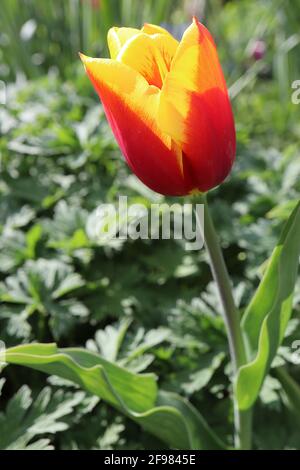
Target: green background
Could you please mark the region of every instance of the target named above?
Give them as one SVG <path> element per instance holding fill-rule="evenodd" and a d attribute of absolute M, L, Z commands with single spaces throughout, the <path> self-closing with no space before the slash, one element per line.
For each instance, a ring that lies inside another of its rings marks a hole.
<path fill-rule="evenodd" d="M 231 445 L 233 414 L 231 403 L 230 369 L 225 331 L 220 314 L 221 309 L 204 250 L 187 253 L 182 242 L 168 241 L 108 242 L 100 244 L 89 235 L 86 226 L 97 206 L 106 202 L 115 202 L 119 194 L 128 195 L 130 203 L 164 202 L 164 198 L 150 192 L 127 169 L 112 135 L 98 100 L 78 58 L 78 50 L 93 56 L 107 56 L 106 33 L 112 25 L 139 26 L 145 21 L 166 25 L 179 38 L 195 12 L 214 34 L 233 104 L 238 138 L 237 162 L 228 180 L 208 197 L 234 285 L 235 297 L 242 314 L 259 283 L 266 261 L 278 239 L 283 225 L 300 198 L 300 106 L 292 103 L 292 83 L 300 78 L 300 0 L 219 1 L 119 0 L 102 1 L 74 0 L 2 0 L 0 14 L 0 80 L 6 85 L 6 104 L 0 105 L 0 336 L 8 347 L 31 341 L 57 342 L 60 347 L 85 346 L 134 371 L 156 372 L 164 390 L 179 392 L 198 407 L 213 429 Z M 110 449 L 157 448 L 164 445 L 95 397 L 90 396 L 65 380 L 44 376 L 37 372 L 12 366 L 1 374 L 0 429 L 6 429 L 0 436 L 0 448 Z M 299 356 L 295 355 L 294 342 L 300 340 L 300 283 L 298 278 L 293 313 L 284 342 L 261 392 L 254 416 L 254 447 L 261 449 L 300 448 L 300 417 L 286 406 L 286 380 L 278 375 L 276 367 L 285 364 L 296 382 L 300 380 Z M 257 40 L 265 41 L 266 53 L 262 60 L 254 61 L 253 49 Z"/>

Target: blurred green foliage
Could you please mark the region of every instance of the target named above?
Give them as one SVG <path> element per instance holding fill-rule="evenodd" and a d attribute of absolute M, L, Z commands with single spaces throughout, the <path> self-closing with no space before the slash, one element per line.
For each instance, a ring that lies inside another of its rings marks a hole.
<path fill-rule="evenodd" d="M 61 74 L 65 75 L 77 59 L 79 50 L 91 54 L 102 54 L 107 52 L 106 45 L 106 37 L 108 29 L 114 25 L 138 26 L 147 21 L 159 24 L 164 21 L 170 21 L 180 2 L 176 0 L 149 0 L 145 1 L 133 0 L 19 0 L 4 0 L 1 4 L 0 21 L 0 44 L 1 48 L 0 61 L 0 78 L 13 77 L 17 73 L 24 73 L 28 77 L 33 78 L 42 74 L 51 67 L 58 68 Z"/>
<path fill-rule="evenodd" d="M 235 296 L 242 314 L 261 277 L 265 262 L 277 240 L 282 226 L 300 197 L 300 107 L 291 103 L 292 81 L 300 78 L 299 45 L 300 0 L 219 1 L 191 2 L 123 0 L 115 1 L 2 0 L 0 15 L 0 79 L 7 81 L 7 105 L 0 108 L 0 335 L 7 346 L 33 341 L 48 342 L 55 340 L 61 346 L 85 346 L 136 372 L 151 370 L 158 374 L 164 389 L 184 394 L 199 408 L 216 432 L 231 439 L 232 420 L 230 370 L 226 339 L 217 295 L 204 252 L 187 252 L 179 241 L 97 242 L 86 229 L 99 203 L 116 201 L 119 194 L 128 194 L 130 203 L 160 201 L 164 199 L 149 191 L 130 174 L 122 159 L 99 103 L 77 57 L 78 50 L 91 54 L 106 54 L 105 35 L 111 25 L 138 26 L 144 21 L 175 25 L 179 31 L 194 9 L 201 13 L 216 38 L 221 59 L 233 99 L 238 137 L 237 163 L 228 181 L 210 195 L 213 216 L 221 236 L 226 259 L 234 284 Z M 34 372 L 12 367 L 4 371 L 1 381 L 0 423 L 9 424 L 9 431 L 0 440 L 1 448 L 23 447 L 69 449 L 159 448 L 162 444 L 147 434 L 141 434 L 137 426 L 65 380 L 51 377 L 45 389 L 45 378 Z M 256 410 L 254 443 L 257 448 L 299 448 L 300 418 L 285 407 L 288 397 L 287 387 L 282 387 L 276 367 L 286 365 L 297 383 L 300 379 L 300 370 L 290 345 L 300 337 L 300 285 L 298 281 L 293 316 L 286 338 L 263 389 Z M 264 40 L 268 49 L 262 61 L 255 63 L 251 53 L 254 41 Z"/>

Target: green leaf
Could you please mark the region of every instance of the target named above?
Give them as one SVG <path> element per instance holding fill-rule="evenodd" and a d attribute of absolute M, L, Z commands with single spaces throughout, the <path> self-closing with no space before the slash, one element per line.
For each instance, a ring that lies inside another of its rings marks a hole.
<path fill-rule="evenodd" d="M 26 236 L 27 248 L 27 257 L 30 259 L 34 259 L 36 256 L 36 250 L 38 242 L 41 240 L 42 234 L 42 229 L 41 225 L 37 224 L 36 224 L 27 232 Z"/>
<path fill-rule="evenodd" d="M 84 389 L 101 398 L 138 423 L 146 430 L 164 441 L 172 448 L 187 449 L 219 449 L 225 448 L 197 411 L 186 401 L 175 394 L 164 392 L 158 392 L 155 374 L 135 374 L 115 364 L 111 363 L 94 353 L 81 349 L 58 349 L 55 344 L 29 344 L 8 349 L 6 353 L 6 363 L 11 364 L 17 364 L 26 366 L 73 381 Z"/>
<path fill-rule="evenodd" d="M 220 367 L 225 357 L 225 352 L 220 352 L 220 353 L 213 355 L 208 354 L 203 356 L 205 357 L 200 369 L 194 372 L 189 375 L 188 381 L 182 384 L 182 389 L 189 395 L 191 395 L 207 386 L 216 371 Z M 206 367 L 204 365 L 206 362 Z"/>
<path fill-rule="evenodd" d="M 89 241 L 85 232 L 85 228 L 87 217 L 87 212 L 79 207 L 75 206 L 69 205 L 63 200 L 56 205 L 53 219 L 45 219 L 43 223 L 45 230 L 49 236 L 48 247 L 61 249 L 69 253 L 81 248 L 85 248 L 89 246 Z"/>
<path fill-rule="evenodd" d="M 29 316 L 36 311 L 44 320 L 49 321 L 49 325 L 53 333 L 55 339 L 67 333 L 70 327 L 78 321 L 87 317 L 89 313 L 86 306 L 80 302 L 75 298 L 65 298 L 66 295 L 74 294 L 75 291 L 84 285 L 84 281 L 78 273 L 76 273 L 72 267 L 59 260 L 49 260 L 41 258 L 35 261 L 29 260 L 18 270 L 15 275 L 7 277 L 4 283 L 0 285 L 0 301 L 23 305 Z"/>
<path fill-rule="evenodd" d="M 298 270 L 300 250 L 300 201 L 292 214 L 284 230 L 280 240 L 273 253 L 262 281 L 256 293 L 245 314 L 242 327 L 246 338 L 250 362 L 240 369 L 237 380 L 236 391 L 240 409 L 245 410 L 251 407 L 257 398 L 265 377 L 281 343 L 292 311 L 293 297 Z"/>
<path fill-rule="evenodd" d="M 42 236 L 42 230 L 40 225 L 36 224 L 28 231 L 26 235 L 21 230 L 13 230 L 10 228 L 6 228 L 2 233 L 0 239 L 0 270 L 5 273 L 20 265 L 28 259 L 34 259 L 36 254 L 36 247 Z"/>
<path fill-rule="evenodd" d="M 78 391 L 69 398 L 61 389 L 53 393 L 49 387 L 44 388 L 34 400 L 31 391 L 28 386 L 24 385 L 17 392 L 10 400 L 7 405 L 5 412 L 0 412 L 0 427 L 6 431 L 0 434 L 0 448 L 8 450 L 33 449 L 52 449 L 49 439 L 40 439 L 36 440 L 37 436 L 53 434 L 66 430 L 70 427 L 64 420 L 66 416 L 74 414 L 74 408 L 81 404 L 84 397 L 84 392 Z M 4 381 L 0 380 L 0 394 Z"/>
<path fill-rule="evenodd" d="M 95 339 L 88 340 L 86 344 L 87 349 L 97 353 L 109 361 L 116 363 L 134 372 L 141 372 L 147 368 L 154 361 L 154 355 L 145 353 L 167 340 L 171 332 L 166 328 L 161 327 L 157 329 L 153 329 L 146 332 L 144 328 L 139 327 L 133 336 L 128 330 L 132 322 L 130 318 L 126 318 L 115 324 L 108 325 L 102 330 L 98 330 L 95 335 Z"/>
<path fill-rule="evenodd" d="M 288 219 L 290 214 L 298 204 L 298 200 L 294 199 L 296 200 L 291 200 L 285 201 L 279 204 L 267 213 L 267 217 L 270 219 L 275 219 L 286 220 Z"/>
<path fill-rule="evenodd" d="M 3 231 L 1 235 L 0 242 L 0 270 L 5 273 L 10 271 L 14 268 L 20 265 L 26 258 L 26 246 L 25 235 L 20 231 L 12 230 L 8 229 Z"/>

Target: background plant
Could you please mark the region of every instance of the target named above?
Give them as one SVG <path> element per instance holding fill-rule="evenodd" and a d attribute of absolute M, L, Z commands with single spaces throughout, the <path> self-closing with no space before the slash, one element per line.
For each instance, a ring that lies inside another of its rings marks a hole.
<path fill-rule="evenodd" d="M 97 100 L 78 63 L 77 51 L 103 54 L 105 31 L 113 24 L 139 25 L 142 20 L 171 23 L 179 34 L 188 18 L 186 4 L 170 2 L 103 2 L 94 11 L 88 2 L 46 2 L 3 0 L 0 16 L 1 30 L 0 74 L 7 83 L 7 105 L 0 108 L 0 145 L 1 167 L 0 196 L 0 274 L 0 319 L 1 337 L 8 347 L 30 342 L 55 342 L 64 347 L 83 346 L 133 373 L 154 372 L 159 378 L 159 387 L 169 393 L 178 393 L 191 401 L 226 445 L 232 445 L 231 375 L 225 333 L 218 299 L 210 274 L 205 252 L 186 253 L 180 243 L 160 241 L 100 245 L 88 235 L 85 224 L 99 203 L 113 200 L 120 193 L 129 194 L 131 202 L 150 202 L 159 198 L 146 190 L 126 171 Z M 207 2 L 204 9 L 205 19 L 215 36 L 231 91 L 237 119 L 238 145 L 237 164 L 230 180 L 210 195 L 213 217 L 221 235 L 226 261 L 233 280 L 235 297 L 242 314 L 253 295 L 264 270 L 265 262 L 279 238 L 282 227 L 300 198 L 299 109 L 290 100 L 291 82 L 299 77 L 299 1 L 256 1 Z M 98 398 L 80 390 L 66 379 L 50 377 L 45 390 L 45 377 L 37 372 L 9 366 L 3 372 L 0 419 L 9 430 L 0 442 L 2 448 L 26 447 L 83 448 L 154 448 L 167 446 L 159 437 L 146 432 L 142 437 L 137 423 L 122 416 Z M 299 368 L 290 346 L 299 336 L 300 287 L 298 278 L 293 306 L 293 316 L 254 410 L 254 447 L 259 448 L 299 448 L 299 417 L 295 411 L 299 398 Z M 251 57 L 251 44 L 258 38 L 267 42 L 266 57 L 257 64 Z"/>

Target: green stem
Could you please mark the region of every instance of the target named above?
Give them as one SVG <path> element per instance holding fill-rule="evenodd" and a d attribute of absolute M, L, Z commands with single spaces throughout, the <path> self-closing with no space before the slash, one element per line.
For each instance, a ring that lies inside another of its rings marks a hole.
<path fill-rule="evenodd" d="M 246 363 L 246 355 L 244 342 L 240 326 L 240 317 L 233 298 L 231 283 L 217 235 L 208 207 L 206 196 L 202 195 L 200 199 L 202 204 L 204 204 L 204 237 L 205 245 L 209 255 L 211 270 L 218 289 L 223 308 L 224 320 L 226 328 L 235 380 L 237 375 L 239 368 Z M 252 410 L 244 412 L 240 411 L 234 393 L 235 431 L 235 444 L 237 449 L 251 449 L 251 444 Z"/>

